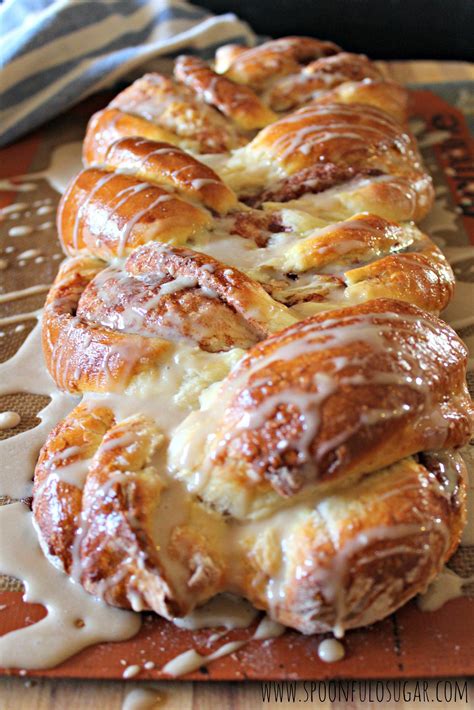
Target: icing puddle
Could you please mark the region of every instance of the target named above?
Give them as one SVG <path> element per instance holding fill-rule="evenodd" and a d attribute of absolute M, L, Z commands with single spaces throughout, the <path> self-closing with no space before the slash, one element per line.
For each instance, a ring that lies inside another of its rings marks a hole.
<path fill-rule="evenodd" d="M 14 213 L 24 209 L 31 208 L 30 204 L 24 202 L 28 193 L 36 190 L 37 186 L 32 180 L 45 179 L 57 193 L 63 193 L 69 182 L 82 168 L 82 142 L 77 141 L 60 145 L 53 151 L 50 164 L 46 170 L 34 173 L 14 176 L 8 179 L 0 180 L 0 191 L 16 191 L 22 193 L 22 202 L 4 207 L 3 214 Z M 46 214 L 53 213 L 54 208 L 39 206 L 39 214 Z"/>
<path fill-rule="evenodd" d="M 45 669 L 53 667 L 86 647 L 105 641 L 128 640 L 138 632 L 142 621 L 139 614 L 116 609 L 91 596 L 48 561 L 40 548 L 31 513 L 25 504 L 17 502 L 0 508 L 0 568 L 2 572 L 22 580 L 25 587 L 24 602 L 42 604 L 48 613 L 41 620 L 24 628 L 9 632 L 0 638 L 0 666 L 24 669 Z M 51 400 L 38 414 L 40 422 L 36 427 L 0 442 L 1 465 L 0 494 L 15 499 L 31 496 L 31 481 L 37 455 L 49 432 L 77 403 L 77 398 L 58 392 L 44 366 L 40 343 L 41 330 L 38 322 L 15 355 L 0 366 L 0 394 L 23 392 L 48 396 Z M 37 180 L 46 180 L 57 192 L 63 192 L 70 178 L 80 170 L 81 142 L 66 143 L 56 149 L 47 170 L 0 181 L 0 191 L 17 191 L 17 201 L 0 210 L 1 215 L 12 222 L 7 232 L 13 244 L 19 237 L 31 235 L 33 231 L 27 220 L 30 209 L 49 220 L 54 210 L 49 200 L 34 201 L 32 194 L 37 188 Z M 218 628 L 208 639 L 209 643 L 217 642 L 233 629 L 245 629 L 255 622 L 258 612 L 247 603 L 226 595 L 213 600 L 184 619 L 175 620 L 179 628 L 194 631 L 207 628 Z M 253 634 L 244 640 L 225 641 L 214 651 L 206 654 L 190 648 L 167 662 L 160 670 L 170 677 L 178 677 L 240 650 L 253 641 L 265 642 L 280 637 L 286 628 L 264 616 L 257 625 Z M 459 215 L 450 208 L 445 187 L 439 186 L 434 210 L 420 226 L 437 240 L 454 267 L 474 256 L 474 246 L 445 246 L 450 234 L 459 231 Z M 418 600 L 419 609 L 432 612 L 451 599 L 462 596 L 465 586 L 474 579 L 464 579 L 446 568 Z M 455 298 L 443 315 L 461 334 L 473 325 L 472 301 L 473 285 L 459 280 Z M 314 651 L 324 663 L 338 662 L 345 656 L 344 646 L 336 639 L 323 639 Z M 155 690 L 134 690 L 126 698 L 123 708 L 153 707 L 157 699 Z M 0 304 L 47 292 L 47 283 L 0 294 Z M 155 667 L 155 662 L 134 659 L 121 673 L 124 678 L 132 678 Z M 6 326 L 40 318 L 42 312 L 27 310 L 23 313 L 0 317 L 0 326 Z M 20 422 L 18 412 L 7 411 L 0 414 L 0 429 L 15 428 Z M 422 148 L 443 142 L 449 136 L 443 131 L 435 131 L 421 139 Z M 474 544 L 473 504 L 469 509 L 469 521 L 463 536 L 463 544 Z M 44 258 L 40 249 L 25 249 L 15 259 L 26 262 Z M 36 236 L 52 227 L 52 222 L 46 221 L 34 230 Z M 9 269 L 9 258 L 1 258 L 1 270 Z M 473 336 L 465 338 L 474 347 Z M 8 248 L 4 251 L 7 256 L 13 252 Z"/>
<path fill-rule="evenodd" d="M 14 503 L 0 508 L 0 568 L 4 573 L 20 578 L 25 586 L 24 601 L 31 603 L 38 603 L 46 606 L 47 616 L 34 624 L 6 634 L 0 638 L 0 666 L 5 667 L 35 669 L 51 668 L 86 647 L 104 641 L 115 641 L 127 639 L 136 634 L 140 626 L 140 617 L 135 614 L 115 609 L 89 595 L 50 563 L 42 553 L 32 521 L 32 515 L 23 503 Z"/>
<path fill-rule="evenodd" d="M 0 442 L 0 454 L 2 462 L 0 489 L 0 495 L 8 496 L 17 499 L 30 496 L 32 491 L 32 477 L 38 453 L 51 429 L 69 413 L 78 401 L 75 397 L 58 391 L 44 365 L 41 344 L 41 326 L 38 322 L 15 355 L 11 359 L 0 365 L 0 395 L 21 392 L 49 396 L 51 401 L 38 414 L 41 423 L 34 428 L 11 437 Z M 41 314 L 36 312 L 37 317 Z"/>
<path fill-rule="evenodd" d="M 466 578 L 461 577 L 449 568 L 444 568 L 435 580 L 429 586 L 425 593 L 419 596 L 417 600 L 419 608 L 423 611 L 435 611 L 441 608 L 448 601 L 459 597 L 463 595 L 463 591 L 466 586 L 474 582 L 474 576 Z"/>

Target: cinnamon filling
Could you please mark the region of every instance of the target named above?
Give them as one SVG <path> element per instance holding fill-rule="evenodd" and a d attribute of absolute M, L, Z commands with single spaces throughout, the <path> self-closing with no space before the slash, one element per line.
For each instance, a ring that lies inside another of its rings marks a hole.
<path fill-rule="evenodd" d="M 317 194 L 357 178 L 368 177 L 377 177 L 383 174 L 383 171 L 376 169 L 359 170 L 353 167 L 336 166 L 333 162 L 319 165 L 313 165 L 308 168 L 303 169 L 255 195 L 240 197 L 241 201 L 252 207 L 259 207 L 266 202 L 287 202 L 298 198 L 305 194 Z"/>

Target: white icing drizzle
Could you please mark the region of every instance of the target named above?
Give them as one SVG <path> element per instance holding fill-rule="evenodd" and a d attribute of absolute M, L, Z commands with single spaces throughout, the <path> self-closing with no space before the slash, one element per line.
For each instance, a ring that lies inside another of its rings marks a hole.
<path fill-rule="evenodd" d="M 252 637 L 246 640 L 236 641 L 232 641 L 224 644 L 213 653 L 206 655 L 202 655 L 193 649 L 186 651 L 169 661 L 162 669 L 163 672 L 171 676 L 176 677 L 184 675 L 195 671 L 202 665 L 209 663 L 237 651 L 252 640 L 266 640 L 278 637 L 284 633 L 285 627 L 271 620 L 265 616 L 261 621 Z"/>
<path fill-rule="evenodd" d="M 435 130 L 429 132 L 424 136 L 418 139 L 418 146 L 422 149 L 434 146 L 435 145 L 442 144 L 445 140 L 451 136 L 451 134 L 449 131 L 441 130 Z"/>
<path fill-rule="evenodd" d="M 321 642 L 318 647 L 318 655 L 321 660 L 327 663 L 333 663 L 342 660 L 345 655 L 345 650 L 343 644 L 336 639 L 330 638 L 331 639 L 326 639 Z"/>
<path fill-rule="evenodd" d="M 2 303 L 29 297 L 29 296 L 38 294 L 46 292 L 51 288 L 51 284 L 40 284 L 33 286 L 3 294 L 0 294 L 0 303 Z"/>
<path fill-rule="evenodd" d="M 156 710 L 163 698 L 163 695 L 156 689 L 147 687 L 145 688 L 136 688 L 127 693 L 122 704 L 122 710 Z"/>
<path fill-rule="evenodd" d="M 54 149 L 49 166 L 43 174 L 43 176 L 58 193 L 63 193 L 71 180 L 82 168 L 82 141 L 75 141 L 77 142 L 65 143 Z"/>
<path fill-rule="evenodd" d="M 4 191 L 27 192 L 33 191 L 37 189 L 37 185 L 34 183 L 22 182 L 16 183 L 9 179 L 0 180 L 0 191 Z M 22 179 L 29 176 L 25 175 L 20 176 L 14 178 L 16 179 Z"/>
<path fill-rule="evenodd" d="M 258 613 L 256 609 L 249 603 L 242 599 L 229 594 L 222 594 L 215 597 L 201 607 L 198 608 L 188 615 L 182 618 L 175 618 L 173 621 L 177 627 L 193 630 L 205 628 L 223 627 L 226 629 L 245 628 L 249 626 L 256 617 Z"/>
<path fill-rule="evenodd" d="M 33 228 L 29 225 L 23 225 L 19 226 L 15 226 L 10 228 L 8 234 L 11 237 L 19 237 L 28 235 L 33 232 Z"/>
<path fill-rule="evenodd" d="M 44 205 L 49 205 L 53 202 L 52 198 L 51 198 L 47 197 L 49 198 L 40 199 L 33 202 L 33 207 L 38 207 Z"/>
<path fill-rule="evenodd" d="M 201 655 L 196 650 L 192 649 L 187 650 L 171 660 L 162 668 L 162 672 L 174 677 L 182 676 L 195 671 L 201 666 L 237 651 L 245 645 L 247 641 L 237 641 L 229 642 L 220 647 L 217 651 L 207 655 Z"/>
<path fill-rule="evenodd" d="M 29 206 L 27 203 L 13 203 L 4 207 L 0 208 L 0 213 L 2 216 L 6 216 L 10 214 L 27 210 Z"/>
<path fill-rule="evenodd" d="M 0 412 L 0 430 L 4 430 L 16 427 L 20 423 L 21 419 L 20 415 L 16 412 L 12 411 Z"/>
<path fill-rule="evenodd" d="M 29 249 L 17 255 L 17 259 L 24 259 L 26 260 L 31 259 L 37 257 L 42 253 L 39 249 Z"/>
<path fill-rule="evenodd" d="M 0 325 L 8 325 L 16 323 L 21 323 L 27 320 L 36 319 L 38 316 L 38 311 L 31 311 L 25 313 L 17 314 L 0 318 Z"/>
<path fill-rule="evenodd" d="M 261 620 L 255 631 L 255 632 L 252 638 L 255 640 L 265 640 L 279 637 L 279 636 L 283 635 L 286 630 L 285 626 L 273 620 L 269 617 L 266 614 Z"/>
<path fill-rule="evenodd" d="M 54 211 L 54 208 L 50 205 L 43 205 L 37 209 L 37 214 L 39 215 L 48 214 Z"/>
<path fill-rule="evenodd" d="M 77 211 L 74 223 L 74 226 L 72 238 L 72 243 L 75 249 L 78 250 L 79 240 L 79 229 L 83 214 L 84 214 L 89 204 L 93 199 L 95 195 L 101 188 L 101 187 L 114 178 L 114 173 L 107 173 L 98 180 L 92 189 L 88 194 L 85 200 Z"/>
<path fill-rule="evenodd" d="M 125 668 L 122 674 L 122 678 L 128 679 L 134 677 L 140 673 L 141 669 L 140 665 L 135 664 L 129 666 Z"/>
<path fill-rule="evenodd" d="M 0 494 L 18 498 L 31 495 L 32 478 L 38 452 L 52 428 L 58 422 L 72 409 L 77 400 L 70 395 L 59 392 L 44 366 L 41 344 L 41 325 L 37 324 L 17 352 L 11 359 L 0 365 L 0 394 L 8 394 L 18 392 L 27 392 L 51 397 L 49 404 L 37 414 L 41 422 L 34 428 L 16 435 L 2 442 L 0 446 L 2 465 Z"/>
<path fill-rule="evenodd" d="M 67 576 L 50 564 L 39 547 L 37 535 L 32 520 L 32 515 L 22 503 L 15 503 L 0 508 L 0 568 L 2 572 L 20 578 L 25 584 L 24 601 L 43 604 L 47 610 L 47 615 L 36 623 L 3 635 L 0 639 L 0 666 L 7 668 L 40 669 L 53 667 L 83 648 L 103 641 L 122 640 L 129 638 L 139 630 L 140 619 L 137 615 L 110 607 L 87 593 Z"/>
<path fill-rule="evenodd" d="M 314 145 L 341 138 L 350 138 L 355 146 L 365 146 L 369 135 L 373 135 L 375 140 L 387 139 L 387 134 L 401 144 L 408 143 L 408 138 L 404 133 L 397 137 L 394 131 L 394 123 L 389 117 L 380 113 L 370 112 L 370 125 L 364 123 L 360 125 L 355 125 L 348 120 L 353 114 L 352 107 L 340 104 L 337 111 L 338 115 L 336 119 L 325 123 L 318 121 L 314 122 L 310 119 L 330 114 L 335 110 L 332 106 L 307 106 L 296 114 L 288 116 L 281 121 L 281 125 L 285 124 L 289 125 L 303 121 L 308 123 L 295 131 L 281 132 L 281 136 L 273 140 L 270 149 L 272 153 L 279 156 L 279 160 L 283 161 L 297 152 L 308 155 Z M 250 152 L 254 146 L 250 144 Z"/>
<path fill-rule="evenodd" d="M 40 172 L 15 176 L 11 179 L 0 180 L 0 191 L 30 192 L 37 189 L 37 184 L 33 182 L 27 182 L 28 179 L 43 179 L 47 180 L 53 189 L 60 193 L 64 192 L 69 182 L 82 168 L 82 143 L 78 141 L 70 143 L 65 143 L 55 148 L 52 152 L 50 163 L 47 169 Z M 30 206 L 23 203 L 18 203 L 2 209 L 4 214 L 17 211 L 23 211 Z M 50 213 L 52 209 L 45 210 L 40 207 L 37 211 L 39 214 Z M 4 212 L 7 208 L 8 212 Z"/>
<path fill-rule="evenodd" d="M 243 367 L 225 385 L 225 391 L 216 391 L 216 396 L 207 406 L 208 415 L 196 430 L 196 435 L 183 444 L 179 434 L 171 442 L 171 457 L 176 475 L 192 468 L 197 452 L 209 437 L 213 437 L 227 402 L 243 387 L 258 387 L 260 382 L 257 376 L 275 361 L 295 360 L 305 355 L 359 342 L 369 345 L 370 349 L 365 357 L 370 358 L 374 351 L 391 351 L 391 346 L 384 336 L 392 331 L 394 324 L 400 329 L 415 326 L 429 331 L 432 327 L 426 319 L 422 325 L 417 317 L 401 316 L 394 313 L 369 313 L 355 317 L 351 315 L 343 318 L 326 320 L 324 330 L 320 331 L 310 322 L 300 328 L 298 338 L 287 342 L 274 349 L 268 356 L 259 358 L 248 368 Z M 404 358 L 411 368 L 410 374 L 399 372 L 372 371 L 369 376 L 363 377 L 359 374 L 338 380 L 333 375 L 346 364 L 338 358 L 333 359 L 334 373 L 315 373 L 314 378 L 314 391 L 306 392 L 296 386 L 292 386 L 264 398 L 250 410 L 244 410 L 240 420 L 227 435 L 227 440 L 239 434 L 240 429 L 260 429 L 280 404 L 294 406 L 300 411 L 299 418 L 303 425 L 298 439 L 293 438 L 291 442 L 281 442 L 282 447 L 289 446 L 296 449 L 301 463 L 308 459 L 310 445 L 316 436 L 320 423 L 321 404 L 341 385 L 382 384 L 406 385 L 422 393 L 429 402 L 432 385 L 418 362 L 410 353 L 410 344 L 401 340 L 397 358 Z M 429 417 L 439 432 L 441 446 L 449 424 L 441 416 L 435 405 Z M 198 494 L 206 484 L 208 468 L 203 464 L 189 488 Z M 445 357 L 449 359 L 449 341 L 444 342 Z M 401 415 L 402 411 L 394 411 L 389 414 L 395 418 Z M 330 442 L 327 447 L 331 447 L 338 442 Z M 186 421 L 183 425 L 184 432 L 187 425 Z M 180 453 L 175 459 L 175 451 Z"/>
<path fill-rule="evenodd" d="M 446 566 L 430 584 L 425 592 L 417 598 L 418 607 L 423 611 L 434 611 L 440 608 L 450 600 L 463 596 L 463 587 L 474 582 L 474 577 L 462 578 Z"/>

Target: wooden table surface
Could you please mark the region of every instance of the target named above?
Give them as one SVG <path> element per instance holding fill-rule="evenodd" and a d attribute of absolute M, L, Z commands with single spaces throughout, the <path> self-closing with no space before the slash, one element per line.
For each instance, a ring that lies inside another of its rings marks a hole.
<path fill-rule="evenodd" d="M 31 681 L 17 678 L 2 678 L 0 682 L 0 710 L 120 710 L 126 696 L 132 689 L 147 687 L 145 683 L 135 683 L 128 681 L 100 682 L 44 680 L 35 679 Z M 355 701 L 348 703 L 328 700 L 322 703 L 315 695 L 313 702 L 304 702 L 306 694 L 302 683 L 296 684 L 300 702 L 270 701 L 263 703 L 261 685 L 257 683 L 196 683 L 178 682 L 151 683 L 151 687 L 156 691 L 155 704 L 149 707 L 164 710 L 252 710 L 262 707 L 270 709 L 279 708 L 301 707 L 340 710 L 347 708 L 355 709 L 382 706 L 376 703 L 361 702 L 356 696 Z M 386 76 L 402 83 L 428 82 L 474 81 L 474 65 L 462 62 L 414 61 L 378 62 Z M 430 681 L 426 687 L 425 699 L 418 700 L 415 693 L 423 687 L 416 686 L 414 680 L 408 683 L 404 700 L 396 703 L 384 703 L 383 707 L 401 709 L 434 707 L 441 709 L 474 708 L 474 680 L 467 681 L 467 699 L 463 680 L 457 679 L 463 693 L 459 700 L 443 701 L 439 702 L 436 697 L 436 681 Z M 446 697 L 454 690 L 454 680 L 446 688 Z M 439 687 L 440 699 L 444 696 L 444 681 Z M 411 691 L 412 699 L 408 699 Z"/>

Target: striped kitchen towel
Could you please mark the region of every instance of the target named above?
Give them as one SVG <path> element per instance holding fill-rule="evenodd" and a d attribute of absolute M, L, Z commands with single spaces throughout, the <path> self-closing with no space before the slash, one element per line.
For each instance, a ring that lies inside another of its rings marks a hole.
<path fill-rule="evenodd" d="M 0 145 L 5 145 L 98 90 L 107 87 L 139 67 L 144 71 L 148 62 L 155 57 L 188 51 L 210 57 L 220 44 L 231 42 L 254 44 L 256 37 L 249 27 L 232 13 L 217 16 L 181 0 L 7 0 L 0 7 L 1 50 L 0 99 Z"/>

